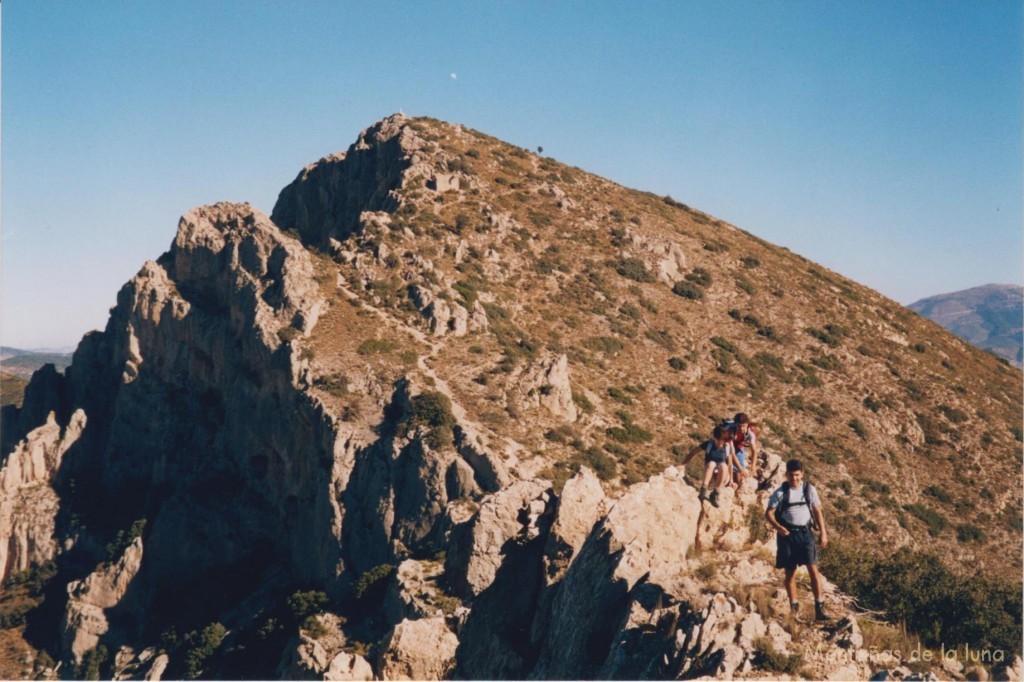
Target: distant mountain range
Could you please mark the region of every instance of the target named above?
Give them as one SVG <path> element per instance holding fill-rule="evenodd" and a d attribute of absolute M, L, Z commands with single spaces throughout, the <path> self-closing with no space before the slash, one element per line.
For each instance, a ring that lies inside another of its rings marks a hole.
<path fill-rule="evenodd" d="M 1018 367 L 1024 366 L 1024 323 L 1024 287 L 1019 285 L 989 284 L 965 290 L 925 298 L 909 305 L 910 309 L 928 318 L 976 346 L 992 352 Z"/>
<path fill-rule="evenodd" d="M 26 350 L 3 346 L 0 349 L 0 366 L 6 374 L 10 374 L 25 379 L 29 379 L 34 371 L 49 363 L 54 364 L 59 371 L 63 371 L 71 362 L 72 353 L 63 349 L 50 349 Z"/>

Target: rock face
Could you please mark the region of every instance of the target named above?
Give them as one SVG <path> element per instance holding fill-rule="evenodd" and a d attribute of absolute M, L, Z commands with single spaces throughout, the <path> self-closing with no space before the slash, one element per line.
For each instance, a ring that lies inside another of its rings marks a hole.
<path fill-rule="evenodd" d="M 64 649 L 76 664 L 80 664 L 85 653 L 96 646 L 103 635 L 107 633 L 110 627 L 106 614 L 108 610 L 120 606 L 133 607 L 122 603 L 139 571 L 143 555 L 142 539 L 137 537 L 116 562 L 102 565 L 83 580 L 68 584 L 69 597 L 62 624 Z"/>
<path fill-rule="evenodd" d="M 395 115 L 363 131 L 356 142 L 344 153 L 334 154 L 306 167 L 292 183 L 282 191 L 271 217 L 274 223 L 285 229 L 295 229 L 305 240 L 323 245 L 330 239 L 343 240 L 357 229 L 362 211 L 392 211 L 399 205 L 396 193 L 404 176 L 417 161 L 412 155 L 422 145 L 412 129 L 403 126 L 405 116 Z"/>
<path fill-rule="evenodd" d="M 718 413 L 745 409 L 764 418 L 764 442 L 822 451 L 813 481 L 829 491 L 858 488 L 846 501 L 852 516 L 870 502 L 882 539 L 913 543 L 916 536 L 884 511 L 926 502 L 912 474 L 878 482 L 864 476 L 897 461 L 910 473 L 924 456 L 937 487 L 949 461 L 1017 448 L 1015 432 L 987 427 L 1019 414 L 1020 375 L 946 336 L 921 336 L 933 327 L 873 293 L 673 200 L 634 192 L 463 128 L 397 114 L 366 129 L 352 147 L 309 166 L 282 192 L 270 218 L 247 204 L 220 203 L 186 212 L 168 252 L 145 265 L 120 291 L 105 330 L 85 336 L 64 375 L 50 365 L 33 376 L 21 407 L 3 407 L 0 476 L 0 568 L 6 577 L 52 560 L 57 572 L 29 623 L 67 672 L 100 665 L 99 675 L 119 678 L 204 677 L 364 680 L 387 679 L 774 678 L 771 661 L 819 678 L 867 678 L 878 666 L 842 596 L 826 583 L 828 607 L 847 617 L 830 629 L 798 631 L 780 615 L 788 608 L 759 523 L 768 494 L 782 480 L 782 457 L 763 449 L 755 478 L 721 494 L 718 507 L 700 503 L 692 479 L 670 464 Z M 1013 457 L 977 462 L 978 482 L 992 490 L 990 544 L 970 546 L 974 560 L 1006 540 L 1020 497 Z"/>
<path fill-rule="evenodd" d="M 65 454 L 80 437 L 86 421 L 84 411 L 75 412 L 64 430 L 57 424 L 54 412 L 49 413 L 45 424 L 31 431 L 7 458 L 0 470 L 0 569 L 0 581 L 35 564 L 42 564 L 56 557 L 55 522 L 60 500 L 51 486 Z"/>

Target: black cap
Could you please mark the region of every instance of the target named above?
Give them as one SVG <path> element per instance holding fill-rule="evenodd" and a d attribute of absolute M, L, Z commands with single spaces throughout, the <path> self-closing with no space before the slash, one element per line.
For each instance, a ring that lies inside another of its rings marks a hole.
<path fill-rule="evenodd" d="M 786 467 L 786 472 L 803 471 L 804 468 L 801 461 L 796 459 L 792 459 L 787 462 Z"/>

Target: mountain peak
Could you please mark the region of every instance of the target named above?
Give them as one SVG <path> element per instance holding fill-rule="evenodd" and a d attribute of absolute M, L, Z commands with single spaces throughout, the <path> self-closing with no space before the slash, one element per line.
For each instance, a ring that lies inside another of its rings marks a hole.
<path fill-rule="evenodd" d="M 0 472 L 0 570 L 37 570 L 53 559 L 58 570 L 46 577 L 68 601 L 47 609 L 51 646 L 68 666 L 95 663 L 103 647 L 121 647 L 103 673 L 160 672 L 170 677 L 371 676 L 518 678 L 579 675 L 631 678 L 747 672 L 769 678 L 768 659 L 793 667 L 806 654 L 806 677 L 864 677 L 884 663 L 863 652 L 854 614 L 832 633 L 802 631 L 783 620 L 789 604 L 770 592 L 772 537 L 764 529 L 763 508 L 788 458 L 800 458 L 821 496 L 834 542 L 858 551 L 856 566 L 882 565 L 864 547 L 939 550 L 954 563 L 984 568 L 982 584 L 1020 577 L 1021 438 L 1021 373 L 861 285 L 670 197 L 636 191 L 459 125 L 395 115 L 366 128 L 349 148 L 305 167 L 281 193 L 270 217 L 246 204 L 218 203 L 183 215 L 170 253 L 150 262 L 121 290 L 106 329 L 83 339 L 66 374 L 39 371 L 26 391 L 25 407 L 2 409 L 6 459 Z M 721 493 L 721 508 L 700 503 L 700 460 L 675 468 L 721 419 L 738 412 L 753 416 L 761 445 L 753 477 Z M 881 571 L 867 570 L 844 584 L 855 590 Z M 850 611 L 850 601 L 830 588 L 829 606 Z"/>

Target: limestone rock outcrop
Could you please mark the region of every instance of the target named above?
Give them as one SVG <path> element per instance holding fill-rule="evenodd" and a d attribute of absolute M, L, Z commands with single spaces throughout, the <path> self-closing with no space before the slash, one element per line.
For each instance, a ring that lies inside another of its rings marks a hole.
<path fill-rule="evenodd" d="M 57 424 L 55 414 L 51 411 L 43 425 L 31 431 L 23 441 L 17 445 L 0 467 L 0 581 L 14 574 L 51 560 L 56 556 L 58 548 L 55 532 L 55 523 L 60 500 L 52 485 L 65 453 L 75 444 L 85 427 L 86 419 L 84 412 L 78 409 L 64 429 Z"/>
<path fill-rule="evenodd" d="M 66 652 L 76 664 L 80 663 L 86 652 L 96 647 L 101 637 L 109 631 L 107 611 L 119 606 L 129 611 L 138 608 L 138 604 L 122 604 L 140 569 L 143 556 L 142 538 L 136 538 L 116 561 L 102 565 L 83 580 L 73 582 L 68 585 L 69 596 L 62 623 L 62 641 Z"/>
<path fill-rule="evenodd" d="M 486 499 L 471 520 L 453 531 L 452 542 L 447 553 L 445 567 L 455 588 L 464 594 L 475 595 L 480 593 L 493 581 L 507 550 L 506 545 L 526 529 L 526 519 L 522 518 L 521 512 L 528 508 L 529 503 L 543 493 L 550 485 L 547 480 L 516 481 Z"/>
<path fill-rule="evenodd" d="M 575 422 L 578 416 L 576 406 L 573 400 L 567 356 L 563 354 L 542 359 L 530 367 L 518 378 L 517 385 L 520 406 L 524 408 L 537 407 L 544 407 L 553 415 L 567 422 Z"/>
<path fill-rule="evenodd" d="M 399 680 L 425 680 L 442 679 L 448 676 L 454 665 L 455 652 L 458 645 L 458 638 L 447 628 L 443 616 L 418 620 L 404 620 L 396 625 L 386 640 L 380 659 L 379 670 L 382 679 Z"/>

